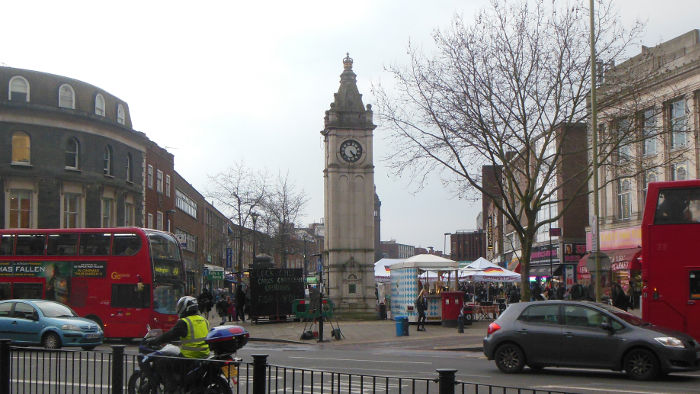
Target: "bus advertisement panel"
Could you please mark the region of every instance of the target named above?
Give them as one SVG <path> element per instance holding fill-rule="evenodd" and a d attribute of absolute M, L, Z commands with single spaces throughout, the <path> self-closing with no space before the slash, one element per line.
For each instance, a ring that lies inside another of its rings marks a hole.
<path fill-rule="evenodd" d="M 106 337 L 122 337 L 131 338 L 144 336 L 147 324 L 154 328 L 170 329 L 177 319 L 175 305 L 178 298 L 184 295 L 184 268 L 178 244 L 172 234 L 156 230 L 133 228 L 97 228 L 93 229 L 42 229 L 0 230 L 0 299 L 18 298 L 55 300 L 70 306 L 81 316 L 92 319 L 102 326 Z"/>
<path fill-rule="evenodd" d="M 700 180 L 649 183 L 648 187 L 642 226 L 642 317 L 651 323 L 687 333 L 699 341 L 700 337 L 700 257 L 697 246 L 700 241 Z"/>

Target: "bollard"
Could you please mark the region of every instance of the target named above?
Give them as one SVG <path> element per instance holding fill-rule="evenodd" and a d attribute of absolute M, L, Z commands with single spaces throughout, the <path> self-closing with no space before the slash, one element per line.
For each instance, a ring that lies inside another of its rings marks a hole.
<path fill-rule="evenodd" d="M 438 389 L 439 394 L 455 394 L 455 379 L 456 369 L 435 369 L 439 374 L 439 380 L 438 378 L 439 385 Z"/>
<path fill-rule="evenodd" d="M 10 394 L 10 371 L 11 367 L 10 364 L 11 360 L 10 353 L 10 340 L 4 339 L 0 341 L 0 394 Z"/>
<path fill-rule="evenodd" d="M 123 392 L 124 378 L 123 374 L 124 368 L 124 351 L 125 345 L 112 345 L 112 363 L 111 367 L 112 381 L 112 394 L 122 394 Z"/>
<path fill-rule="evenodd" d="M 252 355 L 253 359 L 253 394 L 266 394 L 266 374 L 267 364 L 266 360 L 268 355 L 255 354 Z"/>
<path fill-rule="evenodd" d="M 465 314 L 461 313 L 460 314 L 458 317 L 458 333 L 464 333 L 464 315 Z"/>

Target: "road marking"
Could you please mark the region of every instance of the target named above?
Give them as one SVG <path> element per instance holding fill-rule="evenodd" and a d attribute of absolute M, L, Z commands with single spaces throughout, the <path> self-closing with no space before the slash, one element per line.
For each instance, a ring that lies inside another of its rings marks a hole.
<path fill-rule="evenodd" d="M 657 390 L 651 391 L 627 390 L 623 390 L 619 388 L 613 388 L 615 389 L 607 388 L 592 388 L 589 386 L 584 387 L 578 386 L 568 386 L 550 385 L 545 386 L 534 386 L 533 388 L 552 391 L 561 389 L 566 390 L 578 390 L 598 392 L 609 392 L 613 391 L 617 393 L 625 393 L 648 394 L 653 394 L 662 393 Z"/>
<path fill-rule="evenodd" d="M 376 360 L 356 359 L 350 359 L 328 358 L 308 357 L 298 356 L 293 356 L 288 358 L 297 359 L 323 360 L 344 361 L 370 362 L 379 363 L 386 363 L 409 364 L 432 364 L 432 362 L 410 361 L 380 361 Z"/>

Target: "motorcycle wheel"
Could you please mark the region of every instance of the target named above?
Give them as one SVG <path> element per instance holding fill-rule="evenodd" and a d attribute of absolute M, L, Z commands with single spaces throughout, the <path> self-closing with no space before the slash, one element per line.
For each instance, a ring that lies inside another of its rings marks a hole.
<path fill-rule="evenodd" d="M 213 380 L 207 387 L 204 394 L 232 394 L 232 390 L 230 386 L 228 381 L 222 376 L 216 376 Z"/>
<path fill-rule="evenodd" d="M 158 387 L 152 387 L 152 383 L 149 378 L 142 374 L 141 371 L 136 370 L 130 377 L 128 382 L 127 389 L 127 394 L 158 394 L 164 392 Z"/>

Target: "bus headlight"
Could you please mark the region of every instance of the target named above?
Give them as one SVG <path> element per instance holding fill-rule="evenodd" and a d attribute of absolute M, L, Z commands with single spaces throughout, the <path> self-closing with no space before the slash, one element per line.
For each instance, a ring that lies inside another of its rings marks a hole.
<path fill-rule="evenodd" d="M 682 341 L 677 338 L 673 337 L 667 337 L 658 337 L 654 338 L 656 341 L 663 345 L 667 347 L 679 348 L 683 348 L 684 346 L 682 342 Z"/>
<path fill-rule="evenodd" d="M 74 331 L 81 331 L 80 327 L 76 326 L 78 325 L 70 324 L 65 324 L 61 326 L 62 331 L 63 330 Z"/>

